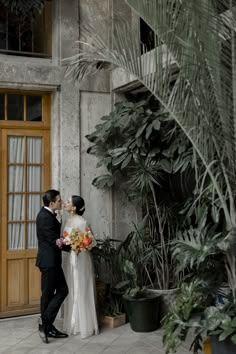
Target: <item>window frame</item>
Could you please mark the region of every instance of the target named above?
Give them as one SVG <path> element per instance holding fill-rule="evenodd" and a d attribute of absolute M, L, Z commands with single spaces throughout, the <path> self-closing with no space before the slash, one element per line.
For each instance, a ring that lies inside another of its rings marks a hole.
<path fill-rule="evenodd" d="M 53 9 L 51 0 L 45 0 L 45 5 L 43 9 L 41 14 L 36 14 L 35 20 L 30 16 L 25 20 L 28 25 L 30 20 L 29 28 L 31 33 L 30 45 L 31 43 L 31 51 L 21 50 L 22 44 L 22 34 L 27 33 L 24 31 L 21 32 L 20 22 L 20 18 L 16 15 L 11 13 L 4 5 L 0 5 L 0 11 L 4 10 L 5 14 L 1 16 L 6 20 L 2 20 L 3 27 L 5 23 L 5 28 L 0 32 L 4 35 L 5 33 L 5 48 L 0 48 L 0 54 L 8 55 L 21 56 L 33 57 L 40 58 L 52 58 L 52 21 L 53 15 L 52 11 Z M 18 50 L 9 49 L 9 17 L 11 17 L 14 16 L 16 20 L 15 30 L 18 35 L 14 38 L 18 39 Z M 35 33 L 38 33 L 37 29 L 40 24 L 39 22 L 35 28 L 34 24 L 34 20 L 36 24 L 39 18 L 43 24 L 42 37 L 41 35 L 42 40 L 43 50 L 41 51 L 35 51 L 34 47 L 35 45 Z M 19 20 L 19 22 L 16 21 Z"/>
<path fill-rule="evenodd" d="M 26 97 L 29 96 L 41 96 L 42 98 L 42 120 L 40 121 L 34 121 L 26 120 L 26 115 L 24 111 L 24 119 L 25 120 L 0 120 L 0 128 L 19 128 L 21 129 L 23 127 L 32 129 L 33 128 L 37 129 L 40 128 L 45 128 L 50 129 L 51 125 L 51 93 L 47 92 L 38 91 L 24 90 L 12 90 L 0 89 L 0 94 L 6 94 L 4 95 L 11 94 L 22 95 L 25 97 L 24 101 L 26 101 Z M 6 100 L 4 100 L 4 110 L 6 110 Z M 6 118 L 6 113 L 4 113 L 4 118 Z M 25 103 L 24 105 L 24 109 L 25 111 Z"/>

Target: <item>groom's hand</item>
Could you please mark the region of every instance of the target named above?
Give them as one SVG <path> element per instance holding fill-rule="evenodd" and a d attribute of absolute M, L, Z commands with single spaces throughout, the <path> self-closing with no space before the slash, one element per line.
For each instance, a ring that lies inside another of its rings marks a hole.
<path fill-rule="evenodd" d="M 63 240 L 64 239 L 60 238 L 56 240 L 56 244 L 61 250 L 63 245 Z"/>

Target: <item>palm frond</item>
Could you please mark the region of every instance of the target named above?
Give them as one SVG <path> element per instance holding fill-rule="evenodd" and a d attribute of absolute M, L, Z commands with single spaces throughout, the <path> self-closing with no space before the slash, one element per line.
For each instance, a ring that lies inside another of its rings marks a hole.
<path fill-rule="evenodd" d="M 71 58 L 68 73 L 79 79 L 86 75 L 94 73 L 108 63 L 122 68 L 137 78 L 159 101 L 163 107 L 178 124 L 191 142 L 212 181 L 215 190 L 220 200 L 225 216 L 227 227 L 229 230 L 236 225 L 235 207 L 233 203 L 236 149 L 235 144 L 236 128 L 234 122 L 234 113 L 232 89 L 232 45 L 235 30 L 232 24 L 234 19 L 234 12 L 230 12 L 232 17 L 219 15 L 219 9 L 228 3 L 224 0 L 218 1 L 216 8 L 215 1 L 209 0 L 181 0 L 168 1 L 164 0 L 126 0 L 127 4 L 143 18 L 153 30 L 155 35 L 155 48 L 149 52 L 139 43 L 139 37 L 136 31 L 131 31 L 129 24 L 122 21 L 114 24 L 113 47 L 109 47 L 98 35 L 91 33 L 91 29 L 82 28 L 85 39 L 80 41 L 83 45 L 83 49 L 75 56 Z M 230 199 L 230 210 L 225 199 L 226 194 Z"/>

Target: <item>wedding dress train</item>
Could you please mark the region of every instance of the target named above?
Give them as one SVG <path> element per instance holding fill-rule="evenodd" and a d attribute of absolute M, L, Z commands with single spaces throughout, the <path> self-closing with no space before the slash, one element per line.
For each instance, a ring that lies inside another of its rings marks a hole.
<path fill-rule="evenodd" d="M 98 334 L 98 327 L 95 303 L 95 283 L 92 260 L 89 251 L 83 251 L 78 254 L 72 251 L 64 256 L 63 267 L 69 290 L 69 294 L 64 303 L 64 319 L 63 328 L 68 334 L 72 334 L 74 335 L 80 333 L 82 339 L 94 334 Z M 74 228 L 79 228 L 83 233 L 87 226 L 86 220 L 81 216 L 75 215 L 68 218 L 64 230 L 69 232 Z"/>

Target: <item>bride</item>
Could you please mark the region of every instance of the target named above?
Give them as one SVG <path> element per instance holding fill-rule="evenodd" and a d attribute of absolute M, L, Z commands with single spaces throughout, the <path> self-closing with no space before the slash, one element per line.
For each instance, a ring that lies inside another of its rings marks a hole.
<path fill-rule="evenodd" d="M 64 321 L 63 326 L 66 333 L 74 335 L 80 333 L 82 339 L 94 334 L 98 334 L 98 327 L 95 304 L 95 295 L 93 266 L 91 256 L 89 250 L 84 250 L 78 253 L 72 250 L 66 257 L 64 267 L 65 274 L 69 290 L 69 294 L 64 305 Z M 82 216 L 85 210 L 85 204 L 83 198 L 79 196 L 74 195 L 64 203 L 64 208 L 68 213 L 69 215 L 64 228 L 64 234 L 69 234 L 74 229 L 78 229 L 82 232 L 85 232 L 88 226 L 86 221 Z M 89 247 L 91 248 L 95 243 L 94 237 L 93 240 Z"/>

